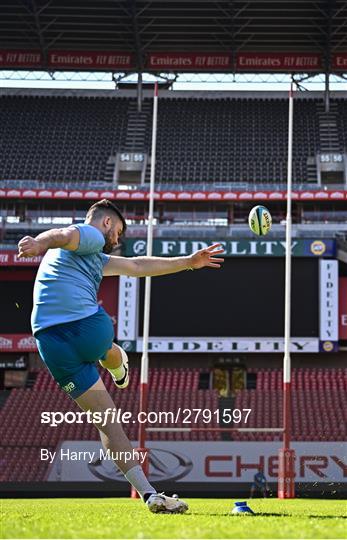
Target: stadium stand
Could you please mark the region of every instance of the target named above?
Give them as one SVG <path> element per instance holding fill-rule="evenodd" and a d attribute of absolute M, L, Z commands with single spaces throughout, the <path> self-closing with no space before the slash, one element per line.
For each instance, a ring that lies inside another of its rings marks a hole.
<path fill-rule="evenodd" d="M 286 178 L 287 127 L 288 103 L 286 99 L 184 99 L 162 100 L 160 104 L 160 114 L 158 118 L 158 134 L 157 181 L 180 181 L 183 177 L 195 182 L 261 182 L 270 181 L 274 183 L 284 182 Z M 300 182 L 308 180 L 307 167 L 307 158 L 319 151 L 319 128 L 315 101 L 298 101 L 295 108 L 294 161 L 294 181 Z"/>
<path fill-rule="evenodd" d="M 110 177 L 106 168 L 117 152 L 128 150 L 150 152 L 152 100 L 146 97 L 141 114 L 136 112 L 136 99 L 129 97 L 103 97 L 101 92 L 99 97 L 28 95 L 0 95 L 0 143 L 3 150 L 0 160 L 0 181 L 20 180 L 43 181 L 49 184 L 69 181 L 71 183 L 91 182 L 86 187 L 91 187 L 93 182 L 106 182 Z M 157 183 L 218 183 L 239 182 L 276 184 L 285 182 L 287 173 L 287 138 L 288 102 L 287 98 L 233 97 L 214 98 L 192 97 L 169 98 L 165 96 L 160 98 L 158 121 L 156 178 Z M 347 146 L 347 115 L 346 98 L 332 100 L 332 124 L 336 123 L 336 139 L 333 146 L 330 138 L 324 139 L 320 124 L 325 113 L 321 109 L 321 99 L 299 99 L 295 101 L 294 116 L 293 181 L 297 183 L 316 182 L 313 163 L 318 152 L 330 145 L 331 150 L 344 150 Z M 149 179 L 149 164 L 145 175 Z"/>
<path fill-rule="evenodd" d="M 32 388 L 13 389 L 0 411 L 1 460 L 3 464 L 0 481 L 39 481 L 45 478 L 48 466 L 40 458 L 39 449 L 43 447 L 53 450 L 64 440 L 100 440 L 97 431 L 91 423 L 73 424 L 63 423 L 54 428 L 40 423 L 41 411 L 78 411 L 77 407 L 57 386 L 46 370 L 39 370 Z M 346 436 L 347 380 L 346 369 L 293 369 L 293 441 L 344 441 Z M 151 368 L 150 373 L 151 389 L 148 411 L 177 411 L 177 402 L 183 408 L 200 408 L 214 411 L 220 407 L 217 390 L 199 390 L 199 376 L 206 368 L 192 369 L 188 368 L 166 369 Z M 234 408 L 251 408 L 254 413 L 250 415 L 247 427 L 282 427 L 282 371 L 278 369 L 250 369 L 249 373 L 256 374 L 256 388 L 252 390 L 239 390 L 235 396 Z M 104 377 L 106 387 L 110 390 L 119 409 L 137 414 L 139 410 L 138 396 L 139 370 L 133 368 L 130 387 L 127 391 L 116 390 L 107 372 Z M 206 431 L 205 432 L 149 433 L 149 440 L 189 440 L 204 441 L 221 440 L 221 433 Z M 279 440 L 280 433 L 242 433 L 235 431 L 231 439 L 238 441 L 264 441 Z M 131 440 L 137 440 L 137 424 L 130 424 L 124 428 Z M 201 418 L 194 427 L 206 427 Z M 208 427 L 219 427 L 215 418 Z M 181 420 L 174 427 L 186 427 Z M 232 427 L 246 427 L 240 424 Z M 150 427 L 160 427 L 153 423 Z"/>
<path fill-rule="evenodd" d="M 345 100 L 341 101 L 336 99 L 336 111 L 338 130 L 339 137 L 341 149 L 346 151 L 347 147 L 347 105 Z"/>
<path fill-rule="evenodd" d="M 123 144 L 126 134 L 128 101 L 124 99 L 96 98 L 89 97 L 21 96 L 2 95 L 0 99 L 0 143 L 2 150 L 0 161 L 1 179 L 22 179 L 46 181 L 74 181 L 103 180 L 108 158 Z"/>
<path fill-rule="evenodd" d="M 322 440 L 331 441 L 345 440 L 347 433 L 346 425 L 347 395 L 347 371 L 341 368 L 321 369 L 299 369 L 292 369 L 292 398 L 293 440 L 302 441 Z M 242 390 L 236 394 L 235 408 L 250 408 L 255 411 L 255 415 L 250 415 L 248 424 L 242 427 L 266 427 L 277 428 L 282 426 L 283 395 L 282 390 L 282 370 L 259 369 L 251 371 L 257 375 L 255 390 Z M 232 439 L 241 441 L 248 440 L 280 440 L 279 434 L 269 433 L 234 433 Z"/>

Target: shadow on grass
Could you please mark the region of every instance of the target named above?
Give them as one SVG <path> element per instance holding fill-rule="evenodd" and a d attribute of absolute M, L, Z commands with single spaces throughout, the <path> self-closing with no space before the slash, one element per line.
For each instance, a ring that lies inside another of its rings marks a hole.
<path fill-rule="evenodd" d="M 326 519 L 342 519 L 346 520 L 347 516 L 325 515 L 298 515 L 286 513 L 277 512 L 256 512 L 254 516 L 250 517 L 278 517 L 303 518 Z M 240 517 L 241 514 L 231 514 L 231 512 L 223 513 L 208 513 L 192 512 L 187 514 L 183 514 L 182 516 L 202 516 L 207 517 L 205 516 L 218 517 L 225 517 L 229 516 L 234 518 L 235 517 Z"/>
<path fill-rule="evenodd" d="M 275 517 L 283 517 L 300 518 L 304 518 L 325 519 L 333 519 L 337 518 L 342 519 L 347 519 L 347 516 L 325 515 L 317 514 L 319 515 L 310 514 L 312 515 L 301 515 L 286 513 L 274 513 L 260 512 L 255 514 L 258 516 L 268 517 L 266 516 Z"/>
<path fill-rule="evenodd" d="M 223 517 L 232 516 L 232 514 L 228 512 L 226 513 L 205 513 L 193 512 L 195 513 L 183 514 L 186 516 L 202 516 L 207 517 L 205 516 L 214 517 Z"/>
<path fill-rule="evenodd" d="M 308 515 L 307 517 L 311 518 L 320 519 L 341 519 L 346 520 L 347 518 L 347 516 L 346 515 L 342 516 L 332 515 Z"/>
<path fill-rule="evenodd" d="M 291 514 L 284 513 L 278 512 L 271 512 L 273 513 L 267 512 L 256 512 L 255 514 L 256 516 L 267 517 L 292 517 Z"/>
<path fill-rule="evenodd" d="M 212 517 L 215 516 L 224 517 L 229 516 L 235 518 L 245 517 L 245 515 L 241 513 L 237 514 L 232 514 L 231 512 L 223 513 L 208 513 L 192 512 L 194 513 L 187 514 L 185 515 L 203 516 L 207 517 L 207 515 Z M 247 515 L 247 517 L 280 517 L 291 517 L 290 514 L 282 513 L 274 513 L 258 512 L 254 512 L 256 513 L 252 516 Z"/>

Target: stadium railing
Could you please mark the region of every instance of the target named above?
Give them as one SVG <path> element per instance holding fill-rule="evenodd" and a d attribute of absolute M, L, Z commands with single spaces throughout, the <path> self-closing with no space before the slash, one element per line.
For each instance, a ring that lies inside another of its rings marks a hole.
<path fill-rule="evenodd" d="M 284 183 L 269 182 L 259 183 L 243 182 L 237 183 L 233 182 L 217 183 L 210 182 L 206 183 L 193 183 L 183 181 L 179 183 L 157 183 L 154 188 L 158 191 L 201 191 L 205 192 L 218 191 L 260 191 L 286 191 L 287 187 Z M 14 188 L 19 189 L 63 189 L 70 190 L 75 189 L 88 190 L 92 189 L 103 190 L 115 190 L 119 189 L 124 190 L 149 191 L 149 184 L 133 185 L 122 185 L 118 187 L 108 182 L 93 181 L 87 182 L 44 182 L 33 180 L 0 180 L 0 188 L 5 188 L 10 189 Z M 293 183 L 293 191 L 324 191 L 345 190 L 347 186 L 339 184 L 331 184 L 324 186 L 314 183 Z"/>

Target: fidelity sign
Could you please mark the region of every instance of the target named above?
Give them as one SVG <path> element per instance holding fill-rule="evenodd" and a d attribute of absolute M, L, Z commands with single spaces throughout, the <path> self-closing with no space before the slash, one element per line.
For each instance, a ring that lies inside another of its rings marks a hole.
<path fill-rule="evenodd" d="M 279 240 L 251 240 L 245 239 L 233 240 L 217 239 L 210 242 L 206 241 L 195 240 L 155 239 L 153 243 L 153 254 L 159 256 L 183 256 L 188 255 L 200 249 L 206 248 L 211 244 L 218 242 L 222 245 L 225 251 L 224 256 L 229 257 L 270 257 L 268 256 L 282 257 L 285 255 L 286 247 L 285 241 Z M 335 252 L 335 241 L 331 239 L 320 240 L 312 239 L 308 240 L 297 239 L 292 241 L 292 255 L 298 257 L 321 257 L 334 256 Z M 146 254 L 146 240 L 140 239 L 128 239 L 125 244 L 125 256 L 140 256 Z"/>
<path fill-rule="evenodd" d="M 334 342 L 338 342 L 338 268 L 338 261 L 334 260 L 320 260 L 320 338 L 323 344 L 323 350 L 330 353 L 329 348 L 334 347 Z"/>
<path fill-rule="evenodd" d="M 131 341 L 137 338 L 137 315 L 138 289 L 139 281 L 137 278 L 125 276 L 120 276 L 119 281 L 119 300 L 118 311 L 119 315 L 118 332 L 118 339 L 120 340 Z"/>
<path fill-rule="evenodd" d="M 189 352 L 193 353 L 210 352 L 223 352 L 227 353 L 236 352 L 249 352 L 253 353 L 258 352 L 284 352 L 284 340 L 279 338 L 238 338 L 208 337 L 204 338 L 198 337 L 193 337 L 161 338 L 151 337 L 149 341 L 149 350 L 153 352 Z M 318 338 L 292 338 L 291 343 L 291 352 L 318 352 L 319 348 Z M 142 351 L 143 344 L 141 339 L 137 339 L 137 350 Z"/>

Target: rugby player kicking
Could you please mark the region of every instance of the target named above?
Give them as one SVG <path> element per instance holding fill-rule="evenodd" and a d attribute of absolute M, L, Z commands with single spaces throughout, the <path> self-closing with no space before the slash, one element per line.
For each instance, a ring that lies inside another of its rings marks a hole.
<path fill-rule="evenodd" d="M 223 259 L 215 256 L 224 252 L 219 243 L 198 251 L 190 256 L 165 258 L 159 257 L 140 257 L 128 258 L 110 255 L 126 229 L 126 222 L 118 208 L 111 202 L 105 199 L 92 205 L 89 209 L 84 223 L 58 229 L 52 229 L 39 234 L 35 239 L 27 235 L 18 242 L 19 257 L 33 257 L 46 253 L 39 267 L 34 286 L 33 309 L 31 319 L 32 330 L 41 357 L 56 382 L 84 411 L 101 412 L 103 418 L 106 410 L 114 407 L 113 401 L 106 389 L 96 367 L 97 361 L 110 372 L 115 385 L 122 389 L 127 387 L 129 382 L 128 360 L 126 352 L 113 342 L 114 331 L 111 319 L 105 311 L 97 302 L 97 292 L 103 276 L 125 275 L 136 277 L 165 275 L 190 269 L 195 270 L 206 267 L 220 268 Z M 150 511 L 156 513 L 184 513 L 189 507 L 184 501 L 158 493 L 149 482 L 137 460 L 115 460 L 116 464 L 147 505 Z M 132 452 L 133 448 L 120 423 L 109 422 L 105 425 L 97 424 L 103 446 L 115 455 L 121 452 Z"/>

